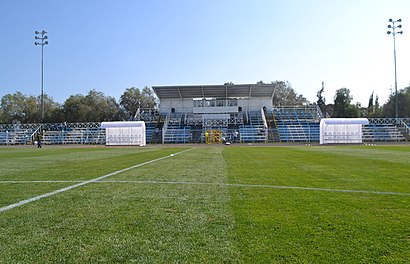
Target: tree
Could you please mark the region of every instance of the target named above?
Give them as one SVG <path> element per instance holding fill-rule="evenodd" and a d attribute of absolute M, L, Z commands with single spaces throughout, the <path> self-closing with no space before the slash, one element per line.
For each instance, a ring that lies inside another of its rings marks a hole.
<path fill-rule="evenodd" d="M 80 94 L 76 94 L 78 95 L 72 95 L 64 102 L 63 107 L 64 117 L 65 121 L 70 122 L 83 122 L 87 120 L 87 117 L 89 110 L 88 106 L 85 101 L 85 96 Z"/>
<path fill-rule="evenodd" d="M 367 116 L 370 116 L 374 111 L 374 91 L 373 91 L 369 99 L 368 107 L 367 112 Z"/>
<path fill-rule="evenodd" d="M 44 107 L 44 121 L 48 123 L 54 123 L 63 122 L 63 115 L 62 106 L 58 103 L 53 100 L 53 98 L 46 94 L 45 93 L 43 99 Z M 41 98 L 39 95 L 37 98 L 38 111 L 39 119 L 41 115 Z"/>
<path fill-rule="evenodd" d="M 86 96 L 79 94 L 70 96 L 65 102 L 63 106 L 65 121 L 70 122 L 97 122 L 117 120 L 120 119 L 120 111 L 119 106 L 116 102 L 115 98 L 109 96 L 105 96 L 102 92 L 99 92 L 95 90 L 90 90 Z"/>
<path fill-rule="evenodd" d="M 317 99 L 317 104 L 321 110 L 324 115 L 326 111 L 325 106 L 326 106 L 325 99 L 322 94 L 323 94 L 324 90 L 324 82 L 322 82 L 322 87 L 317 93 L 318 101 Z"/>
<path fill-rule="evenodd" d="M 39 123 L 41 118 L 41 100 L 40 96 L 36 97 L 30 95 L 26 95 L 20 92 L 17 92 L 13 94 L 8 94 L 4 95 L 1 99 L 0 112 L 0 123 L 11 123 L 15 122 L 26 123 Z M 59 122 L 61 118 L 61 107 L 58 103 L 54 102 L 52 98 L 46 94 L 44 94 L 44 103 L 45 115 L 44 122 Z"/>
<path fill-rule="evenodd" d="M 0 115 L 2 123 L 11 123 L 15 122 L 28 123 L 34 123 L 39 122 L 39 110 L 36 103 L 36 98 L 33 96 L 29 96 L 25 95 L 20 92 L 17 92 L 13 94 L 7 94 L 2 97 L 1 102 L 1 113 Z"/>
<path fill-rule="evenodd" d="M 23 119 L 25 114 L 23 112 L 24 103 L 25 99 L 23 98 L 25 97 L 21 92 L 17 92 L 14 94 L 8 94 L 3 96 L 1 102 L 1 111 L 2 115 L 1 115 L 3 124 L 4 123 L 11 123 L 15 121 Z"/>
<path fill-rule="evenodd" d="M 333 112 L 333 116 L 343 118 L 341 117 L 349 118 L 358 117 L 359 115 L 359 106 L 357 105 L 351 105 L 351 102 L 353 98 L 350 94 L 350 90 L 346 88 L 341 88 L 336 91 L 336 93 L 334 99 Z"/>
<path fill-rule="evenodd" d="M 156 107 L 157 103 L 157 100 L 151 88 L 146 86 L 145 86 L 142 91 L 142 105 L 141 103 L 142 108 L 152 109 Z"/>
<path fill-rule="evenodd" d="M 289 82 L 278 81 L 272 82 L 270 83 L 275 86 L 274 93 L 272 100 L 272 104 L 275 106 L 295 106 L 302 105 L 308 103 L 307 99 L 302 95 L 298 95 L 294 90 L 290 84 Z"/>
<path fill-rule="evenodd" d="M 109 96 L 105 96 L 104 93 L 94 90 L 90 90 L 88 94 L 85 97 L 87 103 L 91 110 L 89 114 L 88 121 L 92 121 L 97 122 L 107 121 L 118 120 L 119 116 L 119 106 L 116 101 L 114 97 Z"/>
<path fill-rule="evenodd" d="M 379 99 L 378 95 L 376 93 L 375 104 L 376 109 L 380 108 Z"/>
<path fill-rule="evenodd" d="M 398 91 L 398 113 L 400 118 L 409 118 L 410 116 L 410 86 L 405 88 Z M 386 117 L 391 118 L 395 118 L 396 116 L 396 95 L 392 93 L 389 98 L 385 105 L 383 107 L 383 116 Z"/>
<path fill-rule="evenodd" d="M 372 110 L 368 117 L 373 118 L 378 118 L 383 117 L 383 108 L 381 108 L 379 102 L 379 98 L 377 94 L 376 94 L 374 102 L 374 105 L 372 106 Z"/>
<path fill-rule="evenodd" d="M 142 91 L 135 87 L 131 87 L 126 89 L 120 98 L 120 105 L 122 109 L 127 120 L 133 120 L 139 108 L 140 109 L 152 109 L 156 107 L 156 99 L 150 87 L 144 87 Z"/>

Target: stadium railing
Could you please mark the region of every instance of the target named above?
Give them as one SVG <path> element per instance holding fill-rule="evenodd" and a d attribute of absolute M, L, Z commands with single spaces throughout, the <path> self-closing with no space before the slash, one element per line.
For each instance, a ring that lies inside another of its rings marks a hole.
<path fill-rule="evenodd" d="M 391 142 L 406 141 L 405 132 L 405 128 L 403 131 L 400 124 L 405 123 L 410 121 L 410 118 L 402 118 L 398 120 L 395 118 L 369 118 L 369 125 L 363 126 L 363 142 Z"/>
<path fill-rule="evenodd" d="M 405 141 L 406 139 L 396 126 L 391 124 L 371 124 L 363 126 L 363 141 L 366 142 L 385 141 L 383 142 L 394 141 Z"/>
<path fill-rule="evenodd" d="M 206 129 L 219 129 L 225 132 L 224 137 L 231 140 L 233 134 L 238 134 L 238 141 L 246 143 L 255 142 L 318 142 L 320 134 L 319 120 L 313 109 L 299 108 L 289 108 L 268 110 L 266 115 L 272 115 L 264 122 L 261 111 L 245 112 L 231 115 L 229 119 L 225 119 L 221 121 L 215 120 L 208 124 L 201 120 L 199 115 L 185 115 L 181 113 L 176 113 L 160 119 L 158 114 L 156 120 L 148 121 L 146 130 L 148 143 L 205 143 L 203 134 Z M 35 142 L 33 136 L 41 125 L 43 131 L 43 144 L 105 144 L 105 130 L 100 128 L 100 123 L 59 123 L 57 124 L 0 124 L 0 145 L 8 145 L 29 144 Z M 409 140 L 409 130 L 410 118 L 399 118 L 400 126 L 395 118 L 374 118 L 369 120 L 370 124 L 362 129 L 364 142 L 389 141 L 393 142 Z M 266 127 L 265 123 L 270 123 L 274 125 Z M 156 138 L 155 142 L 151 140 L 153 136 Z"/>
<path fill-rule="evenodd" d="M 39 125 L 40 124 L 24 124 L 16 123 L 14 124 L 0 124 L 0 144 L 3 145 L 19 145 L 30 144 L 32 141 L 32 136 L 34 132 L 38 129 Z"/>

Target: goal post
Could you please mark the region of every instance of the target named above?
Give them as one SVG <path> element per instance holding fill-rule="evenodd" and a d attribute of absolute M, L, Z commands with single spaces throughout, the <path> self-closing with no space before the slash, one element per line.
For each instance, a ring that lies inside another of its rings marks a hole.
<path fill-rule="evenodd" d="M 144 121 L 115 121 L 113 122 L 101 122 L 101 128 L 105 128 L 106 132 L 106 146 L 146 146 L 146 129 Z"/>

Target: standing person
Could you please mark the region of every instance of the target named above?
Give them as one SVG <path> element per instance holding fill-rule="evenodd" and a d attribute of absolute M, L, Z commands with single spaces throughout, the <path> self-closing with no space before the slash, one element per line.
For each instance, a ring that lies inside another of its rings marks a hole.
<path fill-rule="evenodd" d="M 234 133 L 234 141 L 236 144 L 238 137 L 239 134 L 238 131 L 235 130 Z"/>
<path fill-rule="evenodd" d="M 41 143 L 41 137 L 40 133 L 37 133 L 37 148 L 42 148 Z"/>

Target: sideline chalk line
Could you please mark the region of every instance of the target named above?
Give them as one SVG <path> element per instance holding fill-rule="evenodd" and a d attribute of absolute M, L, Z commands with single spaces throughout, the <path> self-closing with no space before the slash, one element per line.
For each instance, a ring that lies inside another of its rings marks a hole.
<path fill-rule="evenodd" d="M 178 155 L 191 150 L 195 148 L 191 148 L 191 149 L 184 150 L 173 154 L 152 160 L 141 163 L 130 167 L 113 172 L 93 179 L 81 182 L 77 184 L 73 185 L 60 189 L 34 197 L 0 208 L 0 213 L 20 206 L 51 196 L 70 190 L 90 183 L 96 182 L 111 176 L 136 168 L 153 163 L 159 161 Z"/>
<path fill-rule="evenodd" d="M 81 183 L 85 181 L 83 180 L 3 180 L 5 181 L 0 181 L 0 184 L 5 183 Z"/>
<path fill-rule="evenodd" d="M 152 184 L 171 184 L 202 185 L 210 185 L 228 187 L 240 187 L 259 188 L 282 189 L 294 189 L 298 190 L 321 191 L 331 192 L 350 193 L 359 193 L 368 194 L 385 195 L 389 195 L 410 196 L 410 193 L 397 192 L 379 191 L 365 190 L 343 189 L 322 188 L 318 187 L 311 187 L 289 186 L 272 185 L 252 184 L 246 184 L 224 183 L 216 183 L 198 182 L 176 181 L 156 181 L 152 180 L 142 181 L 118 180 L 108 180 L 104 181 L 98 181 L 98 183 L 129 183 Z"/>
<path fill-rule="evenodd" d="M 154 184 L 185 185 L 209 185 L 213 186 L 234 187 L 257 188 L 284 189 L 293 189 L 297 190 L 318 191 L 333 192 L 344 193 L 360 193 L 364 194 L 385 195 L 410 196 L 410 193 L 397 192 L 379 191 L 365 190 L 343 189 L 322 188 L 318 187 L 312 187 L 290 186 L 271 185 L 253 184 L 246 184 L 224 183 L 197 182 L 183 181 L 166 181 L 144 180 L 108 180 L 100 181 L 100 179 L 96 179 L 88 182 L 103 183 L 125 183 L 148 184 Z M 5 183 L 51 183 L 78 182 L 82 183 L 85 181 L 0 181 L 0 184 Z"/>

